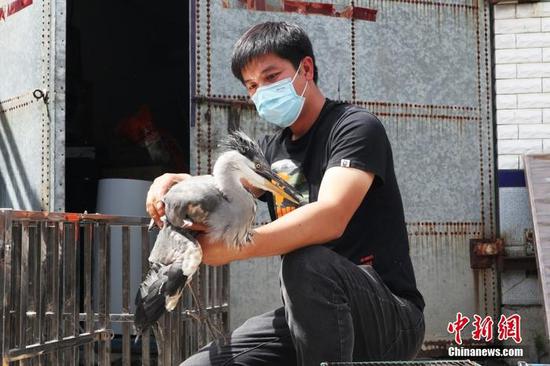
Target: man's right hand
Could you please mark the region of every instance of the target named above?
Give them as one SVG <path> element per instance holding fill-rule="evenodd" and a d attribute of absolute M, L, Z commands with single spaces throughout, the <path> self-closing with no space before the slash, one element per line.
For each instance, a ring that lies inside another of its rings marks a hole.
<path fill-rule="evenodd" d="M 158 227 L 162 228 L 163 222 L 159 219 L 165 214 L 164 209 L 164 204 L 162 200 L 165 195 L 171 187 L 177 183 L 191 176 L 189 174 L 181 173 L 182 174 L 165 173 L 154 180 L 148 191 L 146 201 L 146 209 L 148 213 L 155 222 Z"/>

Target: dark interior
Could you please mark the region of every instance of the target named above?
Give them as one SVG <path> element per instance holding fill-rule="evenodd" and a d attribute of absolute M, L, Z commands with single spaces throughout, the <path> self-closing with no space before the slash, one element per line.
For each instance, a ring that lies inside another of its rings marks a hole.
<path fill-rule="evenodd" d="M 66 212 L 95 212 L 97 183 L 100 178 L 122 178 L 150 180 L 164 172 L 177 172 L 188 171 L 189 163 L 189 6 L 187 1 L 159 2 L 141 1 L 69 0 L 67 4 L 66 143 L 67 149 L 66 172 Z"/>

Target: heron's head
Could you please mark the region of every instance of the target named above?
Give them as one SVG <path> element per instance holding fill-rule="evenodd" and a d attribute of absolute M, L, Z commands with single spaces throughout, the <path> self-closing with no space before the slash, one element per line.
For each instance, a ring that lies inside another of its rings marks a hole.
<path fill-rule="evenodd" d="M 297 190 L 272 171 L 258 144 L 241 131 L 233 131 L 221 145 L 226 151 L 218 160 L 238 172 L 240 178 L 244 178 L 248 183 L 258 188 L 278 194 L 299 205 L 301 195 Z"/>

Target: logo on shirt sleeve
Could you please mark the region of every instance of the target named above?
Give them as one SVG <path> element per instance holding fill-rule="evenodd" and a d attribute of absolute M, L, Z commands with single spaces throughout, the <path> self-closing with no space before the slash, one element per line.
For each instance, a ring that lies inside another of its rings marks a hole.
<path fill-rule="evenodd" d="M 348 159 L 341 159 L 340 166 L 343 167 L 350 167 L 350 160 Z"/>

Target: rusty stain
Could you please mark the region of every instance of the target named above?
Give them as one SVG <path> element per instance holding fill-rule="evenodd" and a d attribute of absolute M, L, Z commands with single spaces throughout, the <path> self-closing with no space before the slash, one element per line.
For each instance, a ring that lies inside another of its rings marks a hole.
<path fill-rule="evenodd" d="M 474 107 L 466 106 L 438 105 L 427 105 L 407 103 L 396 103 L 376 101 L 347 101 L 343 101 L 365 107 L 370 108 L 374 111 L 379 111 L 388 115 L 394 115 L 410 117 L 419 117 L 423 118 L 430 117 L 430 112 L 424 113 L 413 113 L 409 110 L 416 109 L 429 109 L 433 118 L 444 119 L 469 120 L 478 120 L 479 116 L 465 115 L 466 116 L 447 114 L 435 114 L 435 110 L 445 110 L 468 112 L 476 111 Z M 218 95 L 214 94 L 211 96 L 202 96 L 198 95 L 193 97 L 194 102 L 199 102 L 219 104 L 240 104 L 245 108 L 249 107 L 253 109 L 255 107 L 248 97 L 233 95 Z M 394 113 L 390 112 L 390 108 L 396 108 L 406 109 L 406 113 Z"/>
<path fill-rule="evenodd" d="M 376 21 L 377 10 L 373 9 L 365 8 L 361 7 L 357 7 L 353 6 L 355 7 L 351 7 L 351 16 L 350 14 L 351 19 L 354 19 L 370 21 Z"/>
<path fill-rule="evenodd" d="M 335 8 L 333 4 L 327 3 L 323 3 L 300 1 L 287 1 L 285 0 L 283 4 L 283 10 L 286 12 L 295 12 L 306 15 L 311 14 L 323 15 L 332 16 L 337 16 L 338 13 Z"/>
<path fill-rule="evenodd" d="M 498 239 L 493 241 L 475 241 L 473 248 L 473 253 L 478 256 L 495 256 L 503 252 L 504 244 L 502 239 Z"/>
<path fill-rule="evenodd" d="M 0 20 L 4 20 L 9 16 L 10 16 L 19 11 L 31 5 L 32 5 L 33 1 L 31 0 L 16 0 L 6 4 L 5 4 L 1 7 L 0 8 Z"/>
<path fill-rule="evenodd" d="M 376 21 L 377 10 L 369 8 L 352 6 L 353 4 L 349 6 L 340 6 L 329 3 L 287 0 L 277 1 L 253 0 L 221 0 L 223 8 L 238 8 L 257 11 L 288 12 L 306 15 L 319 15 L 371 21 Z"/>
<path fill-rule="evenodd" d="M 399 113 L 379 112 L 374 113 L 379 116 L 405 117 L 410 118 L 417 118 L 438 119 L 449 120 L 453 121 L 454 120 L 473 121 L 477 121 L 478 119 L 477 117 L 461 116 L 439 115 L 432 115 L 428 113 L 426 114 L 411 114 Z"/>
<path fill-rule="evenodd" d="M 420 108 L 431 108 L 435 110 L 439 109 L 452 110 L 473 111 L 477 111 L 477 108 L 472 106 L 447 105 L 420 104 L 412 103 L 397 103 L 378 101 L 364 101 L 355 103 L 361 103 L 367 105 L 377 105 L 382 106 L 393 105 L 401 107 Z"/>
<path fill-rule="evenodd" d="M 478 236 L 481 223 L 467 222 L 413 222 L 408 224 L 407 222 L 408 234 L 412 236 L 465 236 L 463 235 L 472 236 Z"/>

